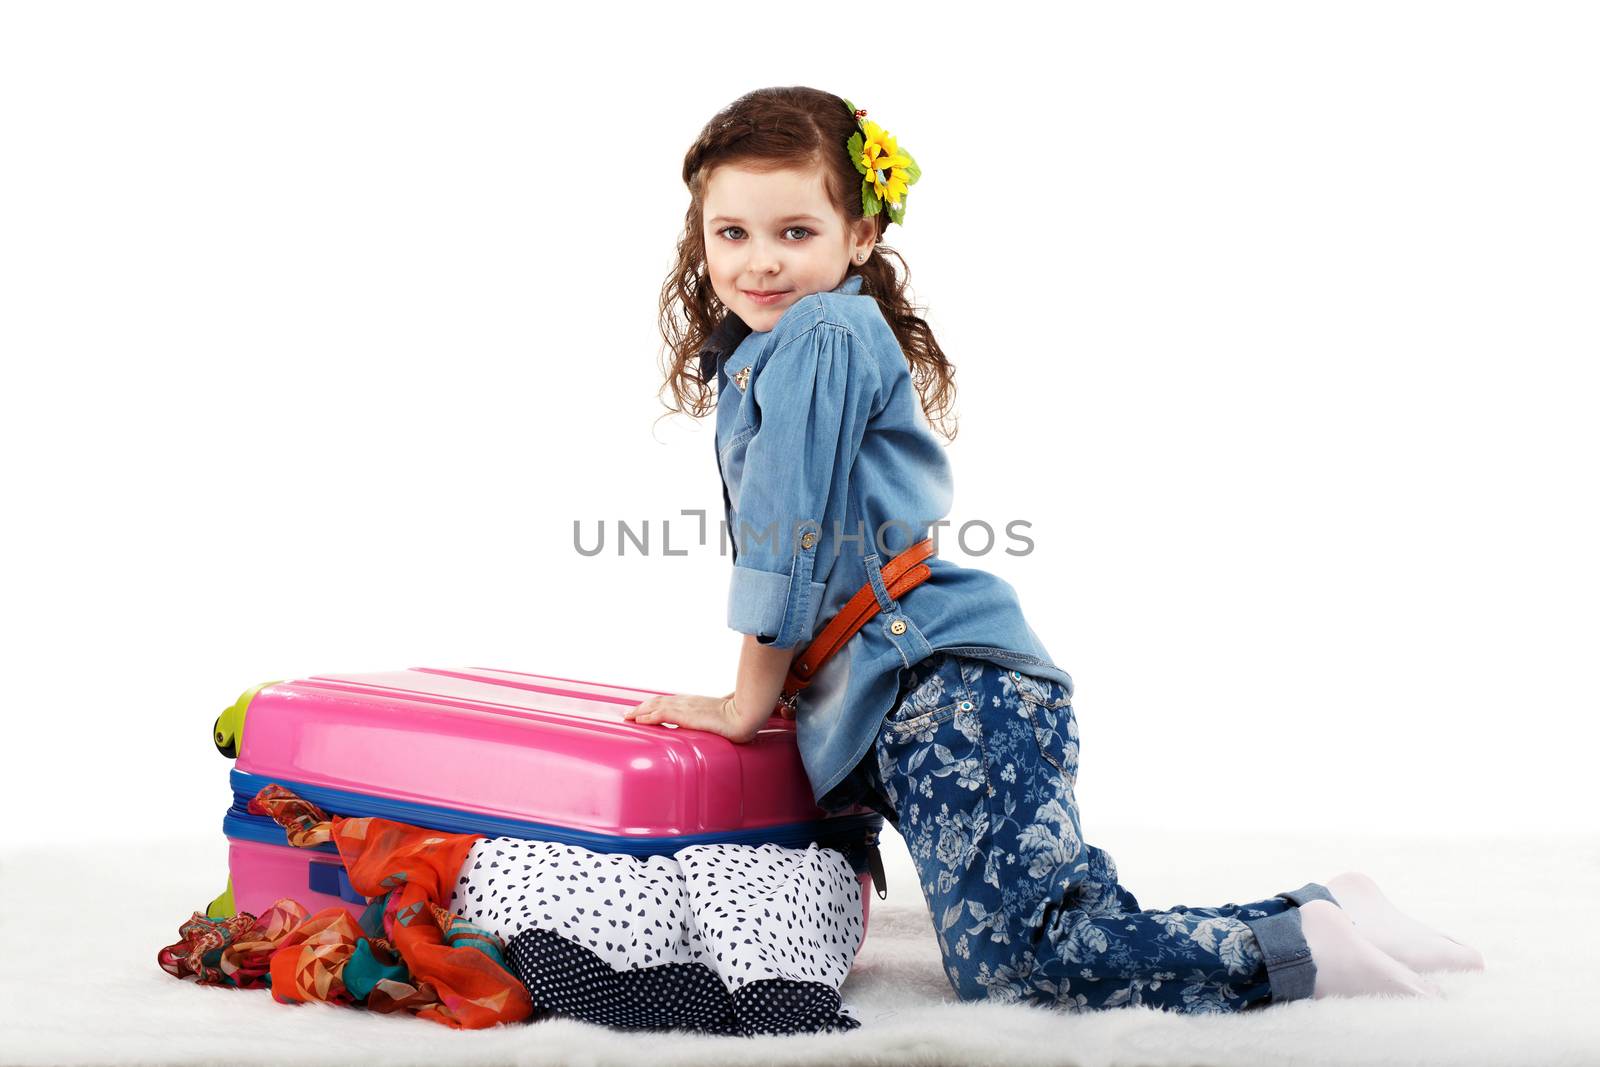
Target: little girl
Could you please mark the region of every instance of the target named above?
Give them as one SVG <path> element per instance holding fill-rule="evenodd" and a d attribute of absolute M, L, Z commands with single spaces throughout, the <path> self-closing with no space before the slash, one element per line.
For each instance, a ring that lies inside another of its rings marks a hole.
<path fill-rule="evenodd" d="M 734 691 L 719 698 L 684 694 L 649 698 L 627 714 L 638 723 L 673 723 L 749 742 L 778 710 L 794 717 L 801 756 L 819 806 L 833 812 L 861 803 L 878 811 L 905 837 L 927 900 L 949 980 L 959 998 L 1056 1004 L 1073 1010 L 1144 1004 L 1186 1012 L 1234 1011 L 1297 998 L 1370 993 L 1437 997 L 1437 989 L 1420 971 L 1483 968 L 1480 954 L 1398 911 L 1368 877 L 1353 871 L 1245 904 L 1142 910 L 1106 851 L 1083 842 L 1074 794 L 1079 745 L 1071 676 L 1055 664 L 1024 618 L 1014 589 L 1000 577 L 944 559 L 929 533 L 952 506 L 950 467 L 934 431 L 951 404 L 953 370 L 925 321 L 917 315 L 881 240 L 889 222 L 903 222 L 907 190 L 921 171 L 893 137 L 840 96 L 792 86 L 750 92 L 714 117 L 688 152 L 682 170 L 691 198 L 677 262 L 660 301 L 674 411 L 716 415 L 715 441 L 733 557 L 727 623 L 745 636 Z"/>

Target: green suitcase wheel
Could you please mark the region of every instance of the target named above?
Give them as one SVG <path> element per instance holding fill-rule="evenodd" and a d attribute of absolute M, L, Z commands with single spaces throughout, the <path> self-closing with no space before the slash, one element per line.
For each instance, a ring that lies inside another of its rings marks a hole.
<path fill-rule="evenodd" d="M 208 904 L 206 911 L 206 917 L 214 919 L 227 918 L 233 916 L 236 912 L 230 875 L 224 892 Z"/>
<path fill-rule="evenodd" d="M 215 746 L 222 755 L 232 760 L 237 757 L 242 737 L 246 712 L 251 701 L 261 689 L 278 683 L 282 680 L 274 680 L 257 685 L 248 689 L 216 718 L 212 730 L 212 735 Z"/>

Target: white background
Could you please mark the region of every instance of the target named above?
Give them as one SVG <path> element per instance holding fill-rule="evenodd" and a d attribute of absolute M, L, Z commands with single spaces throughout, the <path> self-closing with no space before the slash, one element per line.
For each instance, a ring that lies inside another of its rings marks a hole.
<path fill-rule="evenodd" d="M 1012 581 L 1036 633 L 1075 680 L 1084 747 L 1079 796 L 1091 841 L 1122 823 L 1455 834 L 1592 828 L 1597 632 L 1596 375 L 1600 226 L 1596 15 L 1587 5 L 1235 4 L 956 9 L 861 4 L 683 6 L 50 4 L 0 7 L 0 301 L 3 589 L 5 843 L 220 831 L 228 767 L 207 736 L 214 716 L 244 688 L 272 678 L 420 665 L 487 665 L 709 695 L 732 687 L 739 637 L 724 625 L 729 558 L 673 529 L 684 558 L 660 555 L 660 523 L 691 507 L 722 515 L 709 423 L 660 422 L 657 302 L 687 205 L 682 154 L 717 108 L 761 85 L 809 84 L 845 95 L 902 140 L 924 170 L 888 240 L 911 264 L 913 292 L 958 372 L 955 521 L 1031 521 L 1032 555 L 952 556 Z M 652 555 L 615 555 L 616 521 L 652 524 Z M 587 559 L 573 550 L 573 520 L 610 527 L 607 554 Z"/>

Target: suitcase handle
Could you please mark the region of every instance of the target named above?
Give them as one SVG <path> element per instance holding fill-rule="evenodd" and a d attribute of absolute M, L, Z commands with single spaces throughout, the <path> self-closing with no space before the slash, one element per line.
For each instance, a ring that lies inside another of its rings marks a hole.
<path fill-rule="evenodd" d="M 313 861 L 308 864 L 308 889 L 313 892 L 334 896 L 351 903 L 367 904 L 367 898 L 355 890 L 350 882 L 347 870 L 342 864 L 336 864 Z"/>

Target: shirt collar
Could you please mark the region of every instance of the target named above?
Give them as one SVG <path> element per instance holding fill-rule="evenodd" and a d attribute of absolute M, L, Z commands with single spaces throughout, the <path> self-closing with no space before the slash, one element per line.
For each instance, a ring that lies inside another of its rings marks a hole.
<path fill-rule="evenodd" d="M 716 379 L 719 365 L 740 347 L 742 343 L 753 331 L 737 314 L 728 311 L 699 350 L 700 375 L 703 381 L 710 383 Z M 858 295 L 862 286 L 862 278 L 858 273 L 846 277 L 832 292 L 847 295 Z"/>
<path fill-rule="evenodd" d="M 745 337 L 753 331 L 737 314 L 729 311 L 717 325 L 699 352 L 701 378 L 708 384 L 716 379 L 719 362 L 738 347 Z"/>

